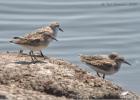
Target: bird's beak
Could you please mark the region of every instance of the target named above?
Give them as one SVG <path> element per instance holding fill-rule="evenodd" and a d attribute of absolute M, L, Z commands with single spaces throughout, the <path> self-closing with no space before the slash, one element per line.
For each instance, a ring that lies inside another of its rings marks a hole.
<path fill-rule="evenodd" d="M 122 61 L 125 63 L 129 65 L 132 65 L 128 62 L 126 61 Z"/>
<path fill-rule="evenodd" d="M 63 29 L 62 30 L 59 26 L 59 30 L 63 32 L 64 32 Z"/>

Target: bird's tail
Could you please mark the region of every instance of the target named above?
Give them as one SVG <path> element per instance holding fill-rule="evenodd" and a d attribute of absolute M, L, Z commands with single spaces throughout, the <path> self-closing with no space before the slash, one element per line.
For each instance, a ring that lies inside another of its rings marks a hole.
<path fill-rule="evenodd" d="M 93 58 L 93 56 L 80 54 L 79 57 L 80 55 L 80 60 L 83 62 L 91 61 Z"/>
<path fill-rule="evenodd" d="M 9 41 L 10 43 L 14 43 L 14 41 Z"/>
<path fill-rule="evenodd" d="M 23 38 L 17 37 L 13 37 L 13 39 L 21 39 Z M 16 43 L 15 42 L 14 40 L 12 40 L 8 42 L 12 43 Z"/>
<path fill-rule="evenodd" d="M 82 54 L 79 54 L 80 58 L 80 59 L 83 63 L 86 59 L 86 56 Z"/>
<path fill-rule="evenodd" d="M 13 37 L 13 39 L 22 39 L 19 37 Z"/>

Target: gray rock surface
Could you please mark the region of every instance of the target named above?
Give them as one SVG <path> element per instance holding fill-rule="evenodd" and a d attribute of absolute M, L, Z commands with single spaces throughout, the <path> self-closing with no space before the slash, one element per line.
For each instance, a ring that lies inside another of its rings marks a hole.
<path fill-rule="evenodd" d="M 123 98 L 127 98 L 135 100 L 139 100 L 140 98 L 139 96 L 138 96 L 134 93 L 123 89 L 110 81 L 104 80 L 98 77 L 94 76 L 93 76 L 89 73 L 81 69 L 76 65 L 62 59 L 50 58 L 44 59 L 40 57 L 37 58 L 41 61 L 34 64 L 30 62 L 32 61 L 28 55 L 19 55 L 16 53 L 0 53 L 0 99 L 7 100 L 52 100 L 59 99 L 63 100 L 76 99 L 89 99 L 102 98 L 106 99 L 110 98 L 113 99 Z"/>

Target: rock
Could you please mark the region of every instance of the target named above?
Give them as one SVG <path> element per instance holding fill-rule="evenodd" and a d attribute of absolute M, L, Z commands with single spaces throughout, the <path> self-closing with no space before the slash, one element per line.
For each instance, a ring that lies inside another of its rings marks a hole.
<path fill-rule="evenodd" d="M 135 100 L 136 100 L 140 99 L 139 95 L 138 97 L 135 93 L 128 91 L 126 94 L 125 90 L 118 86 L 114 84 L 110 81 L 104 80 L 98 77 L 94 76 L 93 76 L 89 73 L 81 69 L 76 65 L 62 59 L 50 58 L 44 60 L 44 59 L 38 56 L 38 59 L 41 61 L 34 64 L 30 62 L 31 60 L 29 56 L 25 54 L 23 55 L 19 55 L 16 53 L 1 53 L 0 60 L 0 98 L 4 98 L 4 100 L 19 100 L 14 98 L 21 98 L 20 100 L 40 100 L 57 99 L 67 100 L 72 99 L 114 99 L 125 98 L 125 99 L 129 98 Z M 124 94 L 126 95 L 121 95 Z"/>
<path fill-rule="evenodd" d="M 63 96 L 64 97 L 57 97 L 52 95 L 48 95 L 48 94 L 35 91 L 24 89 L 19 88 L 15 86 L 12 86 L 0 85 L 0 100 L 54 100 L 58 99 L 65 100 L 69 100 Z"/>

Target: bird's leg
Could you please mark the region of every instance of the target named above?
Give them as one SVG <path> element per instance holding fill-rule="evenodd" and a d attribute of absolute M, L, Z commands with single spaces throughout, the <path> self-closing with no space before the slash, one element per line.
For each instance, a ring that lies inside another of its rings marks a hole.
<path fill-rule="evenodd" d="M 23 50 L 20 49 L 19 53 L 18 51 L 18 56 L 22 56 L 23 54 Z"/>
<path fill-rule="evenodd" d="M 41 50 L 40 49 L 40 53 L 43 58 L 46 59 Z"/>
<path fill-rule="evenodd" d="M 32 54 L 32 49 L 29 53 L 29 54 L 31 57 L 32 62 L 34 62 L 34 60 Z"/>
<path fill-rule="evenodd" d="M 21 50 L 20 49 L 19 54 L 23 54 L 23 50 Z"/>
<path fill-rule="evenodd" d="M 97 75 L 100 77 L 101 77 L 99 73 L 97 71 Z"/>
<path fill-rule="evenodd" d="M 32 55 L 34 55 L 34 53 L 31 49 Z"/>
<path fill-rule="evenodd" d="M 31 52 L 33 56 L 33 58 L 37 61 L 38 61 L 34 54 L 32 50 L 31 51 Z"/>
<path fill-rule="evenodd" d="M 103 74 L 103 80 L 105 78 L 105 74 Z"/>

